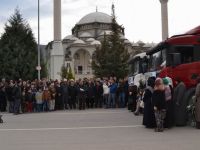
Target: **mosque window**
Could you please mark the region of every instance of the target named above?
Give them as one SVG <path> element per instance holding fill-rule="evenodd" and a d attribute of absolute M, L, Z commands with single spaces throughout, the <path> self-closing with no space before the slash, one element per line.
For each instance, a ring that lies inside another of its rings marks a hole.
<path fill-rule="evenodd" d="M 80 58 L 80 56 L 77 52 L 74 57 L 74 59 L 75 59 L 79 60 Z"/>

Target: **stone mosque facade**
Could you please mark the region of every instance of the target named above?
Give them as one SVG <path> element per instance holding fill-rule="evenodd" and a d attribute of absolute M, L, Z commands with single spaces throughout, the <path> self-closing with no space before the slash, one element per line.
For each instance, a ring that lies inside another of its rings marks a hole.
<path fill-rule="evenodd" d="M 71 35 L 67 35 L 64 39 L 61 40 L 60 46 L 57 46 L 57 48 L 62 49 L 63 52 L 57 58 L 57 55 L 52 55 L 52 52 L 56 52 L 53 50 L 56 49 L 55 45 L 59 45 L 54 41 L 49 43 L 46 47 L 46 61 L 48 73 L 50 79 L 61 79 L 61 66 L 62 62 L 60 62 L 60 65 L 55 64 L 57 59 L 58 61 L 62 60 L 64 65 L 68 68 L 72 67 L 71 68 L 74 75 L 75 79 L 84 78 L 91 78 L 94 76 L 91 64 L 93 57 L 95 51 L 98 46 L 101 46 L 101 42 L 105 36 L 110 36 L 111 32 L 112 17 L 105 13 L 96 11 L 88 14 L 82 18 L 80 20 L 77 24 L 73 27 Z M 125 37 L 124 32 L 124 28 L 120 26 L 120 38 L 124 41 L 130 55 L 134 55 L 140 51 L 144 51 L 148 49 L 154 45 L 153 43 L 150 44 L 146 44 L 139 40 L 137 43 L 132 43 Z"/>

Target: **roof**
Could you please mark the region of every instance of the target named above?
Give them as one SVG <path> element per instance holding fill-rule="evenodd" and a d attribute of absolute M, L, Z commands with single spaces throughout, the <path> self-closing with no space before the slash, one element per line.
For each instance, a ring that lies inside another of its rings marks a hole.
<path fill-rule="evenodd" d="M 184 34 L 200 34 L 200 26 L 198 26 L 189 31 Z"/>
<path fill-rule="evenodd" d="M 93 22 L 108 23 L 112 23 L 112 17 L 110 15 L 100 12 L 92 12 L 94 13 L 89 13 L 89 14 L 85 16 L 81 19 L 80 20 L 77 24 L 79 25 L 84 24 L 93 23 Z"/>
<path fill-rule="evenodd" d="M 82 33 L 79 37 L 92 37 L 92 35 L 90 33 L 86 32 Z"/>
<path fill-rule="evenodd" d="M 73 44 L 85 44 L 85 42 L 83 40 L 79 39 L 75 41 L 74 40 Z"/>
<path fill-rule="evenodd" d="M 101 45 L 101 42 L 97 40 L 96 40 L 92 42 L 91 45 Z"/>
<path fill-rule="evenodd" d="M 69 35 L 65 37 L 64 40 L 78 40 L 78 38 L 73 35 Z"/>
<path fill-rule="evenodd" d="M 90 38 L 85 41 L 90 42 L 92 42 L 96 40 L 94 38 Z"/>
<path fill-rule="evenodd" d="M 147 52 L 143 52 L 138 54 L 137 54 L 132 57 L 134 58 L 131 58 L 128 62 L 129 64 L 133 63 L 136 59 L 142 59 L 147 56 L 146 53 Z"/>
<path fill-rule="evenodd" d="M 149 55 L 151 55 L 167 47 L 169 45 L 165 42 L 161 42 L 149 50 L 146 54 Z"/>

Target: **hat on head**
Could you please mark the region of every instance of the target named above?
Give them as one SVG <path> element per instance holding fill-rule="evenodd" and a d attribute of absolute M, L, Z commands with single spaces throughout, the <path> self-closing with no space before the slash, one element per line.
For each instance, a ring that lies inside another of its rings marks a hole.
<path fill-rule="evenodd" d="M 165 85 L 169 85 L 169 80 L 166 78 L 161 79 L 163 80 L 163 84 Z"/>

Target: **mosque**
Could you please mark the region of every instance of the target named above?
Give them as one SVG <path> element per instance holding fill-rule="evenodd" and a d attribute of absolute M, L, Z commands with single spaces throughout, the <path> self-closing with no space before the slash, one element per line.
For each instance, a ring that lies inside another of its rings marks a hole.
<path fill-rule="evenodd" d="M 61 3 L 58 2 L 61 0 L 54 0 L 54 41 L 48 43 L 46 47 L 46 61 L 48 73 L 50 79 L 61 79 L 61 67 L 64 65 L 69 68 L 71 67 L 73 73 L 76 79 L 83 78 L 88 77 L 86 78 L 91 78 L 94 76 L 91 64 L 93 57 L 95 51 L 98 46 L 101 46 L 101 42 L 105 36 L 110 36 L 111 32 L 112 17 L 105 13 L 96 11 L 88 14 L 83 17 L 76 23 L 72 29 L 72 34 L 67 36 L 63 39 L 61 39 Z M 120 30 L 120 36 L 121 40 L 124 40 L 125 45 L 128 51 L 131 56 L 141 51 L 144 51 L 155 45 L 153 43 L 144 43 L 141 41 L 134 43 L 130 42 L 125 36 L 124 30 L 125 31 L 124 27 L 119 26 Z M 111 8 L 114 9 L 114 4 Z"/>

